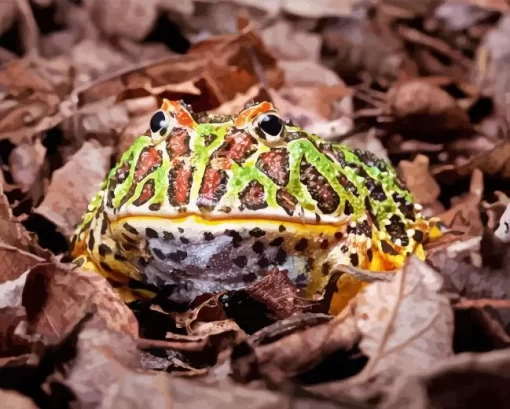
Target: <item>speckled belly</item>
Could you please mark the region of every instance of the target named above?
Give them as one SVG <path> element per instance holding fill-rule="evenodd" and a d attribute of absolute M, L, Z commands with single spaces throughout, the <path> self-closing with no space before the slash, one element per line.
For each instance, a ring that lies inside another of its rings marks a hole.
<path fill-rule="evenodd" d="M 174 287 L 170 298 L 178 302 L 187 302 L 204 293 L 213 293 L 225 290 L 240 290 L 262 277 L 273 267 L 288 271 L 289 277 L 298 287 L 305 287 L 310 283 L 311 272 L 318 263 L 324 264 L 323 260 L 333 236 L 321 231 L 320 237 L 310 236 L 310 230 L 305 238 L 301 227 L 297 230 L 288 224 L 265 224 L 255 221 L 212 223 L 205 225 L 198 225 L 189 220 L 176 223 L 169 220 L 160 221 L 149 225 L 147 219 L 135 218 L 127 221 L 129 227 L 138 232 L 138 241 L 143 243 L 143 257 L 135 257 L 132 261 L 139 269 L 142 281 L 160 288 L 170 285 Z"/>

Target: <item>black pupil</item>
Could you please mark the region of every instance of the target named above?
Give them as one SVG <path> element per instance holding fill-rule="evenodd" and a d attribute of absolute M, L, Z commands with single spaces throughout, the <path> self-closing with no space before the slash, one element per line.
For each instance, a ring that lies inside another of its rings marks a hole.
<path fill-rule="evenodd" d="M 278 116 L 269 114 L 264 116 L 259 123 L 260 128 L 267 134 L 273 136 L 278 136 L 282 130 L 283 124 L 282 120 Z"/>
<path fill-rule="evenodd" d="M 150 123 L 150 127 L 152 132 L 156 133 L 157 132 L 161 129 L 166 127 L 166 118 L 163 112 L 161 111 L 157 111 L 152 117 Z"/>

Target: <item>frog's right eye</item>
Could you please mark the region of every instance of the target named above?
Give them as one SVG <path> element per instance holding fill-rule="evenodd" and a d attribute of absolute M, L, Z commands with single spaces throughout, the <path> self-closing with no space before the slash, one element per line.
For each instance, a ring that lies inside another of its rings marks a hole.
<path fill-rule="evenodd" d="M 152 138 L 154 143 L 158 143 L 165 138 L 166 135 L 171 131 L 173 127 L 174 119 L 166 112 L 162 110 L 157 110 L 153 115 L 150 121 L 150 129 L 152 133 Z"/>

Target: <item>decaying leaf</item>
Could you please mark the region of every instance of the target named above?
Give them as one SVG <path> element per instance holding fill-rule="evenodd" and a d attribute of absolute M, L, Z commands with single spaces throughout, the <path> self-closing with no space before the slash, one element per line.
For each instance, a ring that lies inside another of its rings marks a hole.
<path fill-rule="evenodd" d="M 27 192 L 35 184 L 37 179 L 41 178 L 40 173 L 42 166 L 43 166 L 46 150 L 38 138 L 32 143 L 22 143 L 15 148 L 9 157 L 11 172 L 14 182 L 20 187 L 22 191 Z M 37 186 L 38 191 L 35 197 L 35 202 L 39 196 L 43 194 L 42 186 Z"/>
<path fill-rule="evenodd" d="M 56 225 L 60 231 L 68 237 L 72 235 L 73 230 L 80 220 L 82 215 L 93 196 L 99 189 L 99 185 L 103 181 L 110 166 L 110 157 L 113 150 L 109 147 L 103 147 L 96 141 L 85 142 L 79 151 L 72 157 L 70 161 L 61 168 L 54 172 L 50 186 L 43 202 L 34 211 L 45 217 Z"/>
<path fill-rule="evenodd" d="M 371 359 L 357 378 L 362 379 L 384 372 L 398 371 L 417 373 L 430 367 L 434 363 L 452 356 L 453 322 L 453 313 L 448 298 L 440 293 L 443 281 L 439 273 L 412 255 L 408 260 L 404 268 L 397 273 L 394 280 L 389 283 L 379 282 L 371 284 L 355 299 L 355 319 L 362 336 L 359 347 Z"/>
<path fill-rule="evenodd" d="M 98 274 L 66 265 L 54 263 L 39 264 L 30 270 L 24 287 L 22 303 L 26 310 L 30 330 L 46 337 L 50 342 L 61 339 L 89 312 L 93 311 L 105 321 L 107 327 L 122 332 L 129 334 L 134 337 L 138 337 L 138 324 L 133 314 L 115 292 L 106 280 Z"/>

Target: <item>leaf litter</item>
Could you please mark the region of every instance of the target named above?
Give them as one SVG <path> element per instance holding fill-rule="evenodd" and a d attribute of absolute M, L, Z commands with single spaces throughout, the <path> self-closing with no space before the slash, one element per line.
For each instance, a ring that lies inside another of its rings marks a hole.
<path fill-rule="evenodd" d="M 256 2 L 249 0 L 227 2 L 150 0 L 63 2 L 62 1 L 2 2 L 0 17 L 0 392 L 10 408 L 208 407 L 357 407 L 376 408 L 411 407 L 505 407 L 508 397 L 508 350 L 510 346 L 509 253 L 510 223 L 508 90 L 508 2 L 495 0 L 419 2 L 386 1 L 304 2 Z M 323 300 L 306 301 L 284 273 L 276 271 L 243 291 L 204 296 L 184 307 L 161 300 L 127 306 L 106 281 L 69 263 L 69 237 L 111 165 L 145 128 L 163 98 L 182 99 L 196 110 L 233 115 L 250 101 L 272 100 L 285 118 L 330 140 L 371 151 L 391 161 L 428 216 L 436 216 L 451 230 L 443 238 L 426 246 L 427 261 L 411 257 L 403 268 L 388 276 L 350 270 L 371 282 L 336 318 L 325 313 Z"/>

